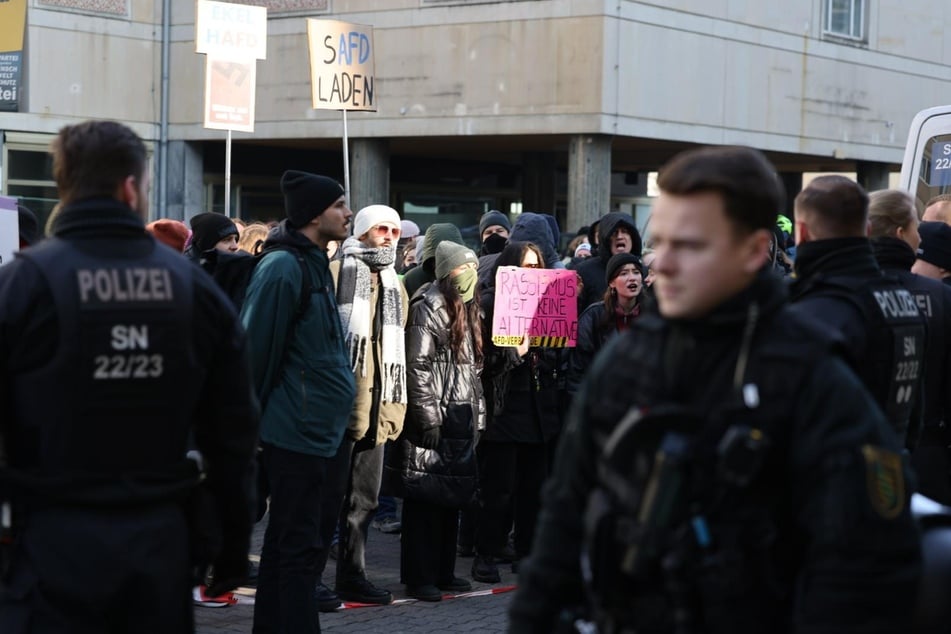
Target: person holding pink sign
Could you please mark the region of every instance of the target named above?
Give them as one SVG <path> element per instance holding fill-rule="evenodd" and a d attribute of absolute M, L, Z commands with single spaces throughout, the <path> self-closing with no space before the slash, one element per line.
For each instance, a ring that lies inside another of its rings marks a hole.
<path fill-rule="evenodd" d="M 508 535 L 514 518 L 514 552 L 513 572 L 517 572 L 519 558 L 526 557 L 531 549 L 535 524 L 540 506 L 540 491 L 548 472 L 550 446 L 555 443 L 561 428 L 564 394 L 564 381 L 567 359 L 562 348 L 529 347 L 528 337 L 517 347 L 500 347 L 492 342 L 491 327 L 495 310 L 496 289 L 494 283 L 485 292 L 483 299 L 486 356 L 483 378 L 488 413 L 486 430 L 477 449 L 479 464 L 481 498 L 476 531 L 476 556 L 471 567 L 474 580 L 498 584 L 500 577 L 497 564 L 506 558 Z M 508 244 L 498 257 L 491 279 L 495 280 L 499 267 L 546 268 L 542 249 L 533 243 L 515 241 Z"/>

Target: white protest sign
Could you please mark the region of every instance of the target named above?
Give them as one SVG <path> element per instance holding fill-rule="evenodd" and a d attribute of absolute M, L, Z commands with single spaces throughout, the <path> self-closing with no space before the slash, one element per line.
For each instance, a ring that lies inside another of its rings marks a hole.
<path fill-rule="evenodd" d="M 216 58 L 243 61 L 266 58 L 267 22 L 267 11 L 266 7 L 220 2 L 212 0 L 198 0 L 196 11 L 196 52 L 207 54 Z"/>
<path fill-rule="evenodd" d="M 338 21 L 307 18 L 311 75 L 313 108 L 320 109 L 377 111 L 374 88 L 374 55 L 372 27 Z"/>
<path fill-rule="evenodd" d="M 0 266 L 13 261 L 13 254 L 19 250 L 19 218 L 17 210 L 17 199 L 12 197 L 0 196 Z"/>

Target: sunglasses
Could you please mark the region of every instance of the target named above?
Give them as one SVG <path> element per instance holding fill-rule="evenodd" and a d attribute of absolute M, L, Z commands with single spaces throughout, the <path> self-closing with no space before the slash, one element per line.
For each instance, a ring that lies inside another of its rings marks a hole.
<path fill-rule="evenodd" d="M 376 236 L 383 237 L 391 234 L 394 238 L 398 239 L 401 234 L 401 229 L 387 225 L 380 224 L 373 227 L 372 231 Z"/>

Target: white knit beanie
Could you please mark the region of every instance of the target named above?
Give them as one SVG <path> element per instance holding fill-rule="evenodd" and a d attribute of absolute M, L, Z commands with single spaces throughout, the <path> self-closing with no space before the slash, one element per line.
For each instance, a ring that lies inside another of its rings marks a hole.
<path fill-rule="evenodd" d="M 401 221 L 398 212 L 394 209 L 385 205 L 376 204 L 365 207 L 358 211 L 353 222 L 353 236 L 358 239 L 375 226 L 381 224 L 389 224 L 396 228 L 401 228 Z"/>

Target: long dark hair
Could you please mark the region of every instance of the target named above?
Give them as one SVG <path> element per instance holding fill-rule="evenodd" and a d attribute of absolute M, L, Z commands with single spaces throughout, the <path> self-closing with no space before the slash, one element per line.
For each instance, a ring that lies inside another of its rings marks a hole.
<path fill-rule="evenodd" d="M 510 241 L 502 251 L 496 261 L 495 265 L 495 269 L 501 266 L 520 266 L 526 252 L 533 251 L 536 255 L 541 266 L 545 268 L 545 260 L 539 247 L 533 243 L 520 241 Z M 493 270 L 493 281 L 495 276 Z"/>
<path fill-rule="evenodd" d="M 445 300 L 450 326 L 450 348 L 454 356 L 461 361 L 468 361 L 465 357 L 465 340 L 467 333 L 471 334 L 474 357 L 473 361 L 477 364 L 481 364 L 483 357 L 483 346 L 481 316 L 478 288 L 477 284 L 473 300 L 465 304 L 448 275 L 438 281 L 438 288 Z"/>
<path fill-rule="evenodd" d="M 615 323 L 615 315 L 617 307 L 617 296 L 615 290 L 609 285 L 618 276 L 616 275 L 610 280 L 603 296 L 605 310 L 599 322 L 598 326 L 602 329 L 609 329 L 613 327 Z M 641 288 L 638 294 L 635 298 L 635 306 L 639 305 L 644 294 L 646 286 L 643 281 L 645 276 L 643 266 L 639 266 L 635 264 L 635 266 L 642 276 Z"/>

